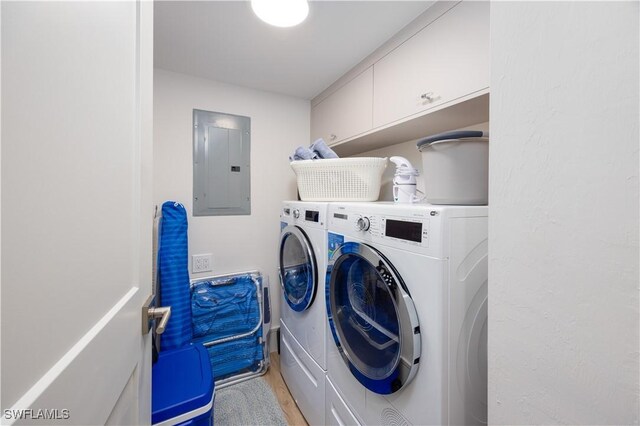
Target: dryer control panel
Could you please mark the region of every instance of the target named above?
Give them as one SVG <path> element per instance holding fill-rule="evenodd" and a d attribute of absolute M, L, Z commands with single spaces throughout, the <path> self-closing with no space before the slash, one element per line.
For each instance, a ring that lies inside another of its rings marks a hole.
<path fill-rule="evenodd" d="M 287 222 L 288 224 L 302 226 L 326 229 L 327 220 L 326 215 L 327 208 L 326 203 L 296 202 L 284 202 L 280 214 L 281 221 Z"/>
<path fill-rule="evenodd" d="M 329 232 L 344 236 L 345 241 L 353 240 L 378 246 L 386 246 L 441 259 L 446 258 L 451 250 L 452 227 L 470 233 L 476 218 L 485 224 L 488 213 L 488 206 L 441 206 L 426 204 L 399 204 L 380 202 L 374 203 L 331 203 L 328 214 Z M 461 244 L 458 238 L 456 247 Z M 464 247 L 469 242 L 464 240 Z"/>
<path fill-rule="evenodd" d="M 370 224 L 366 229 L 361 229 L 362 232 L 368 232 L 374 237 L 378 239 L 402 242 L 402 243 L 427 247 L 429 246 L 429 219 L 410 218 L 398 217 L 386 215 L 372 215 L 356 217 L 356 229 L 359 229 L 357 224 L 362 222 Z"/>
<path fill-rule="evenodd" d="M 439 223 L 439 218 L 430 216 L 428 211 L 423 209 L 407 214 L 388 214 L 384 212 L 379 213 L 357 209 L 333 209 L 329 216 L 329 229 L 333 232 L 338 232 L 346 236 L 350 236 L 373 243 L 387 245 L 427 254 L 435 236 L 432 232 L 438 233 L 437 224 L 434 229 L 434 221 Z"/>

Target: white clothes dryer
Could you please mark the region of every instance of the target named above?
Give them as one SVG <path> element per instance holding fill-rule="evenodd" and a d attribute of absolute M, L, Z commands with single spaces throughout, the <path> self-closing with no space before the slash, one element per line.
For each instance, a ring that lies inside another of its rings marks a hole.
<path fill-rule="evenodd" d="M 282 289 L 281 308 L 280 358 L 282 375 L 293 397 L 309 424 L 325 424 L 326 335 L 327 323 L 324 285 L 327 257 L 327 203 L 288 201 L 283 203 L 281 214 L 281 230 L 279 248 L 279 278 Z"/>
<path fill-rule="evenodd" d="M 330 327 L 328 340 L 334 342 L 328 349 L 328 380 L 359 422 L 372 425 L 386 424 L 455 425 L 484 424 L 487 420 L 487 218 L 487 206 L 400 205 L 388 203 L 337 203 L 330 207 L 328 241 L 330 254 L 325 283 L 328 320 Z"/>

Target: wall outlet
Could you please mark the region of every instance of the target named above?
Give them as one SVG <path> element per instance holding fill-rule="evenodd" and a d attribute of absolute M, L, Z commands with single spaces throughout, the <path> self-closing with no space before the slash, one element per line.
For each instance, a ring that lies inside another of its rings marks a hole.
<path fill-rule="evenodd" d="M 213 261 L 212 254 L 201 254 L 199 255 L 192 255 L 192 272 L 195 273 L 207 272 L 212 271 L 212 265 Z"/>

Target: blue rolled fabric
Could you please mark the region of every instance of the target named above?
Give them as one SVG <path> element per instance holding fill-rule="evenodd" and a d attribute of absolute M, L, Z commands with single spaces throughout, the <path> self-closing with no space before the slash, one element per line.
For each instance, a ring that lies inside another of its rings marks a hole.
<path fill-rule="evenodd" d="M 308 148 L 302 146 L 298 146 L 295 151 L 289 158 L 290 161 L 317 159 L 318 157 L 317 153 Z"/>
<path fill-rule="evenodd" d="M 322 138 L 318 138 L 309 148 L 310 150 L 317 154 L 318 157 L 324 159 L 339 158 L 337 154 L 330 148 Z"/>
<path fill-rule="evenodd" d="M 158 253 L 158 268 L 160 288 L 160 305 L 171 307 L 171 317 L 162 336 L 162 350 L 174 349 L 190 344 L 192 339 L 191 316 L 190 285 L 188 267 L 188 240 L 187 231 L 188 227 L 186 210 L 182 204 L 168 200 L 162 207 L 162 218 L 160 232 L 160 241 Z"/>

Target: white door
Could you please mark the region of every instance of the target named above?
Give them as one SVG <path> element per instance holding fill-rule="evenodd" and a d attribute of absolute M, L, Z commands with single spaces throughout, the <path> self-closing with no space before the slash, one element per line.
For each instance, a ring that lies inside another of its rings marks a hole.
<path fill-rule="evenodd" d="M 141 306 L 151 292 L 152 224 L 151 178 L 152 48 L 153 3 L 147 2 L 1 2 L 2 69 L 1 222 L 1 403 L 3 423 L 68 424 L 148 424 L 150 420 L 150 336 L 141 334 Z"/>

